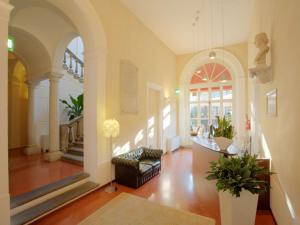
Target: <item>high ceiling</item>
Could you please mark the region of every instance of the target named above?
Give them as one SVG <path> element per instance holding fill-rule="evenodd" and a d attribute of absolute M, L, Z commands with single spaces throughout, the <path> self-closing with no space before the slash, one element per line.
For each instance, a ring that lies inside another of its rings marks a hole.
<path fill-rule="evenodd" d="M 250 27 L 251 14 L 252 8 L 252 0 L 120 0 L 131 11 L 151 30 L 176 54 L 190 53 L 194 51 L 199 50 L 222 46 L 223 44 L 227 45 L 247 41 Z M 197 10 L 199 10 L 199 21 L 198 26 L 193 27 L 193 23 L 197 14 Z M 224 26 L 224 35 L 222 33 Z"/>

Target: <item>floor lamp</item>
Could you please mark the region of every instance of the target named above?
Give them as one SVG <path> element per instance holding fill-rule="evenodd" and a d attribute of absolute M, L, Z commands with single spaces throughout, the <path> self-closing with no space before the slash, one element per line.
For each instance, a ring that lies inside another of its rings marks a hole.
<path fill-rule="evenodd" d="M 119 134 L 119 124 L 117 120 L 113 119 L 108 119 L 110 120 L 105 120 L 103 124 L 103 132 L 105 137 L 108 138 L 109 138 L 110 145 L 111 159 L 113 156 L 113 152 L 112 139 L 113 137 L 117 137 Z M 111 163 L 111 179 L 110 186 L 105 189 L 106 192 L 108 193 L 112 193 L 117 191 L 117 189 L 113 184 L 113 167 Z"/>

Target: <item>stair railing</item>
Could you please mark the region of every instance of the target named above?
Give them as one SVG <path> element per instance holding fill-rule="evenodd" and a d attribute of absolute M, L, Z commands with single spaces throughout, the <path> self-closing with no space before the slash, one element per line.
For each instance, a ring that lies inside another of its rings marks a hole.
<path fill-rule="evenodd" d="M 83 135 L 84 137 L 83 130 L 83 116 L 80 116 L 68 122 L 70 123 L 66 124 L 61 124 L 60 127 L 60 131 L 61 135 L 60 136 L 61 140 L 60 141 L 61 148 L 64 152 L 65 151 L 77 141 L 83 141 Z"/>
<path fill-rule="evenodd" d="M 75 79 L 77 79 L 81 82 L 83 82 L 84 72 L 84 62 L 75 55 L 70 49 L 66 48 L 63 59 L 63 67 L 69 74 L 73 75 Z"/>

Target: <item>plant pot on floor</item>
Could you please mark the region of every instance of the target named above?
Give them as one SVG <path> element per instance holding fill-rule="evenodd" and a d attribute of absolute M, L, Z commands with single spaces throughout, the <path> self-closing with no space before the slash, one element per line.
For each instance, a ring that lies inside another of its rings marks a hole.
<path fill-rule="evenodd" d="M 221 214 L 221 224 L 224 225 L 254 225 L 255 223 L 256 212 L 258 199 L 258 194 L 253 194 L 246 190 L 244 190 L 240 193 L 240 197 L 233 196 L 232 194 L 227 191 L 219 191 L 220 210 Z"/>

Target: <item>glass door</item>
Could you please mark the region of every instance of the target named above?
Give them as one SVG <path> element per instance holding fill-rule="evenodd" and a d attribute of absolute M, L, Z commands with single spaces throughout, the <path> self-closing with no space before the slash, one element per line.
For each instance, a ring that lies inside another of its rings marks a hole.
<path fill-rule="evenodd" d="M 233 114 L 233 108 L 232 103 L 233 99 L 232 94 L 232 86 L 230 85 L 224 86 L 226 85 L 219 85 L 221 86 L 216 86 L 201 88 L 190 89 L 190 111 L 191 131 L 198 132 L 200 131 L 205 132 L 209 132 L 209 128 L 211 124 L 217 126 L 217 121 L 216 116 L 222 116 L 220 117 L 226 116 L 232 118 Z"/>

